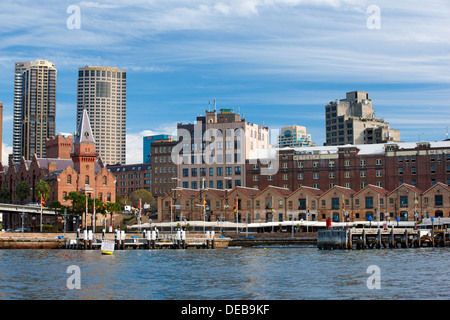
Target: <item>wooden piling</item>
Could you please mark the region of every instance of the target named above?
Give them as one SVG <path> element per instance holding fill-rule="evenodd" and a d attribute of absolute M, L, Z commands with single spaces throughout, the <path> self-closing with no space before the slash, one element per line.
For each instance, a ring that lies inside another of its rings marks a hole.
<path fill-rule="evenodd" d="M 366 249 L 366 233 L 365 229 L 363 229 L 362 236 L 362 249 Z"/>
<path fill-rule="evenodd" d="M 402 247 L 407 248 L 408 246 L 408 231 L 409 230 L 405 229 L 404 236 L 404 246 Z"/>
<path fill-rule="evenodd" d="M 377 236 L 377 248 L 380 249 L 381 249 L 381 241 L 382 243 L 381 238 L 381 229 L 378 229 Z"/>
<path fill-rule="evenodd" d="M 394 248 L 394 230 L 392 227 L 390 235 L 389 247 L 391 248 Z"/>

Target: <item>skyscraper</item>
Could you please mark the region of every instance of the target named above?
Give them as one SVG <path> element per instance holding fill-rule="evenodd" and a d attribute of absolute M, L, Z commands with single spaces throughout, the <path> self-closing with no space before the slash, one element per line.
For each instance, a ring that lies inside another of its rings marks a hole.
<path fill-rule="evenodd" d="M 288 147 L 296 147 L 311 146 L 315 145 L 311 140 L 311 135 L 306 133 L 306 127 L 295 125 L 290 126 L 286 126 L 281 128 L 281 133 L 278 137 L 278 143 L 277 147 L 281 148 Z"/>
<path fill-rule="evenodd" d="M 105 165 L 108 164 L 126 163 L 126 70 L 120 69 L 113 67 L 91 66 L 86 66 L 83 68 L 79 68 L 77 98 L 77 126 L 78 126 L 84 107 L 87 110 L 92 127 L 93 134 L 96 142 L 96 150 Z"/>
<path fill-rule="evenodd" d="M 376 119 L 372 102 L 367 92 L 360 91 L 346 92 L 346 99 L 332 101 L 325 106 L 326 128 L 326 141 L 325 145 L 330 146 L 350 144 L 370 144 L 396 142 L 400 142 L 400 131 L 395 129 L 391 129 L 389 124 L 382 119 Z"/>
<path fill-rule="evenodd" d="M 56 69 L 54 64 L 45 60 L 37 60 L 30 62 L 21 62 L 15 63 L 14 104 L 13 135 L 13 158 L 14 162 L 19 162 L 22 156 L 27 160 L 31 160 L 34 154 L 41 158 L 46 157 L 45 143 L 46 139 L 55 135 L 56 99 Z"/>

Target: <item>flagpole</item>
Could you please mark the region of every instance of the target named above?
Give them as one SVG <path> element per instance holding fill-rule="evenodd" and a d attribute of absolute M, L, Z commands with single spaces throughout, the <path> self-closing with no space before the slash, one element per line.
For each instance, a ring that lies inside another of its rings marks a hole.
<path fill-rule="evenodd" d="M 238 233 L 238 197 L 236 197 L 236 233 Z"/>
<path fill-rule="evenodd" d="M 95 234 L 96 220 L 96 216 L 95 201 L 96 197 L 95 199 L 95 195 L 94 194 L 93 203 L 93 227 L 92 225 L 93 232 L 94 236 Z"/>
<path fill-rule="evenodd" d="M 40 220 L 41 220 L 40 223 L 40 230 L 41 234 L 43 230 L 42 228 L 43 222 L 42 223 L 43 209 L 43 198 L 41 194 L 41 205 Z"/>
<path fill-rule="evenodd" d="M 138 224 L 139 234 L 141 231 L 141 209 L 142 211 L 141 206 L 141 197 L 139 200 L 139 211 Z"/>
<path fill-rule="evenodd" d="M 307 230 L 307 234 L 309 231 L 308 224 L 309 208 L 308 195 L 306 198 L 306 209 L 307 207 L 306 216 Z"/>

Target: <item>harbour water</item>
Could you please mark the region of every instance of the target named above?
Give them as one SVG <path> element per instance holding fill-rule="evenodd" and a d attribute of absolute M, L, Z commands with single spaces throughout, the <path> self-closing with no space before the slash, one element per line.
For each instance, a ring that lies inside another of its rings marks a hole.
<path fill-rule="evenodd" d="M 410 248 L 387 250 L 319 250 L 315 247 L 275 248 L 238 248 L 207 250 L 127 250 L 117 251 L 111 256 L 101 255 L 100 251 L 68 250 L 0 250 L 0 299 L 20 300 L 40 299 L 65 300 L 90 299 L 187 300 L 283 300 L 372 299 L 395 300 L 434 299 L 450 300 L 450 248 Z M 370 266 L 378 266 L 379 288 L 369 288 L 370 279 L 375 273 L 368 272 Z M 79 283 L 79 289 L 69 286 L 74 283 Z"/>

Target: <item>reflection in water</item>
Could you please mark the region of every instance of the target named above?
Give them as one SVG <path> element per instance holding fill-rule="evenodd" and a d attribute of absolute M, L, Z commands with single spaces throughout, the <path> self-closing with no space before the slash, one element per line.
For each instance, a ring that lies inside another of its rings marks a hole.
<path fill-rule="evenodd" d="M 179 299 L 222 299 L 226 300 L 239 299 L 245 300 L 260 299 L 422 299 L 449 299 L 450 276 L 446 271 L 449 266 L 450 250 L 446 248 L 431 248 L 337 251 L 321 251 L 314 248 L 246 248 L 231 250 L 224 249 L 208 250 L 136 250 L 116 251 L 113 256 L 102 255 L 97 251 L 53 250 L 0 250 L 0 299 L 156 299 L 160 300 Z M 365 284 L 369 276 L 367 269 L 371 264 L 380 267 L 381 290 L 369 290 Z M 72 274 L 67 272 L 67 268 L 72 265 L 79 266 L 81 274 L 81 290 L 69 290 L 65 282 Z"/>

